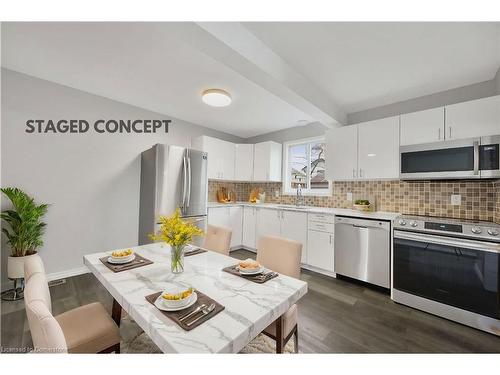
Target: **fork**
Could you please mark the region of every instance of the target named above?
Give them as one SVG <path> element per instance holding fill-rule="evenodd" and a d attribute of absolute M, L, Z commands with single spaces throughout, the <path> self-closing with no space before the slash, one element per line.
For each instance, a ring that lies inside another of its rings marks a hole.
<path fill-rule="evenodd" d="M 198 317 L 192 321 L 186 324 L 187 327 L 189 327 L 198 321 L 212 312 L 215 308 L 215 304 L 213 302 L 211 305 L 207 307 L 202 309 L 202 315 Z"/>

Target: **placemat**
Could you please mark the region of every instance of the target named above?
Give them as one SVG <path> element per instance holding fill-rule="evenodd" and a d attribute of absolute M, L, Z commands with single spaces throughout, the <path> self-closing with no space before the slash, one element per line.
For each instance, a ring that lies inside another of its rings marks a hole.
<path fill-rule="evenodd" d="M 99 259 L 104 265 L 115 273 L 133 269 L 154 263 L 150 260 L 136 253 L 135 254 L 135 258 L 132 262 L 123 264 L 113 264 L 108 262 L 109 256 L 103 257 Z"/>
<path fill-rule="evenodd" d="M 197 248 L 197 249 L 188 253 L 184 253 L 184 257 L 187 257 L 203 253 L 207 252 L 208 250 L 203 249 L 201 248 Z"/>
<path fill-rule="evenodd" d="M 267 273 L 260 274 L 256 275 L 244 275 L 240 273 L 237 268 L 239 266 L 237 265 L 227 267 L 223 268 L 223 271 L 227 272 L 236 276 L 238 276 L 251 281 L 261 284 L 279 276 L 279 274 L 275 272 L 271 271 L 267 271 Z"/>
<path fill-rule="evenodd" d="M 184 330 L 189 331 L 204 323 L 225 309 L 225 307 L 203 293 L 197 290 L 196 289 L 197 297 L 197 301 L 194 305 L 182 310 L 169 312 L 158 309 L 162 314 L 173 321 Z M 212 304 L 216 304 L 214 310 L 197 321 L 193 324 L 189 326 L 186 324 L 202 316 L 201 310 L 187 319 L 181 322 L 180 318 L 192 312 L 200 306 L 204 304 L 208 307 Z M 145 297 L 147 301 L 154 305 L 155 300 L 160 296 L 162 292 L 159 292 L 152 294 Z"/>

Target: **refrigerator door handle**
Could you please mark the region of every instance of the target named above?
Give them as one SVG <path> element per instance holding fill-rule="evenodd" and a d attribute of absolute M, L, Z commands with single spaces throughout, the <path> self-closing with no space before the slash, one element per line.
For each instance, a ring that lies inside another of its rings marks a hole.
<path fill-rule="evenodd" d="M 191 159 L 189 155 L 188 154 L 187 159 L 188 173 L 187 171 L 188 179 L 187 198 L 186 208 L 187 206 L 188 208 L 190 204 L 191 192 L 192 179 L 191 172 Z"/>
<path fill-rule="evenodd" d="M 181 203 L 183 210 L 185 207 L 186 193 L 187 177 L 187 173 L 186 158 L 187 157 L 183 156 L 183 172 L 182 191 L 182 198 Z"/>

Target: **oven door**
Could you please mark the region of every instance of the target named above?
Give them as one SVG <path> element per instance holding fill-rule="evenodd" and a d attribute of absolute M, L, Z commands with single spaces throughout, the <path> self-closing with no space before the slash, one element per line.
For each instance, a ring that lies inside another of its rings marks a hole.
<path fill-rule="evenodd" d="M 499 282 L 500 254 L 500 244 L 416 233 L 407 232 L 396 230 L 394 234 L 394 260 L 393 283 L 395 289 L 458 308 L 496 319 L 500 319 Z"/>
<path fill-rule="evenodd" d="M 479 163 L 479 154 L 480 138 L 472 138 L 470 139 L 438 142 L 427 144 L 404 146 L 400 146 L 400 178 L 408 180 L 417 179 L 452 179 L 465 178 L 469 179 L 480 178 Z"/>

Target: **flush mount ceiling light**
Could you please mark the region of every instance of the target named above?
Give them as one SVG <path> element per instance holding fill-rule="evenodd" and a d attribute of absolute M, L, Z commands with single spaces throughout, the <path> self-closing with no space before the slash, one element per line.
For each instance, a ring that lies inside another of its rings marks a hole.
<path fill-rule="evenodd" d="M 227 106 L 231 104 L 232 99 L 230 94 L 224 90 L 220 89 L 207 89 L 202 94 L 202 99 L 205 104 L 216 107 L 223 107 Z"/>

